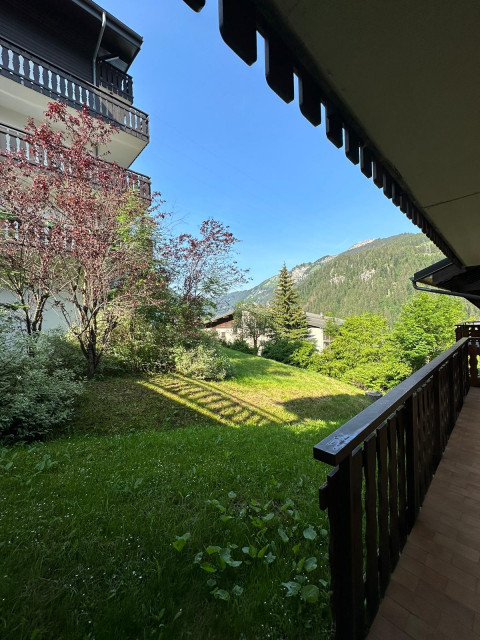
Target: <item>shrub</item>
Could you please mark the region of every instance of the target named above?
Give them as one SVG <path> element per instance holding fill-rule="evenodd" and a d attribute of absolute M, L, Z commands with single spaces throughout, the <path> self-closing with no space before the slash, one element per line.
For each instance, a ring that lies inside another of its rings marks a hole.
<path fill-rule="evenodd" d="M 311 368 L 311 364 L 314 356 L 319 354 L 318 353 L 315 345 L 312 341 L 305 340 L 298 343 L 298 347 L 294 350 L 289 359 L 289 363 L 295 366 L 302 368 Z"/>
<path fill-rule="evenodd" d="M 290 364 L 290 359 L 295 351 L 301 347 L 302 341 L 291 341 L 282 339 L 278 339 L 266 343 L 263 348 L 262 353 L 262 357 L 278 361 L 283 363 Z"/>
<path fill-rule="evenodd" d="M 0 317 L 0 440 L 5 443 L 31 440 L 45 436 L 71 416 L 75 399 L 82 390 L 82 382 L 75 379 L 75 372 L 61 366 L 61 351 L 59 347 L 60 338 L 41 335 L 35 340 L 25 336 L 9 322 Z"/>
<path fill-rule="evenodd" d="M 176 370 L 180 373 L 190 377 L 205 380 L 222 380 L 231 375 L 232 371 L 231 365 L 229 359 L 221 352 L 221 348 L 218 342 L 209 336 L 205 336 L 199 343 L 189 348 L 183 346 L 179 346 L 174 349 Z"/>
<path fill-rule="evenodd" d="M 169 325 L 153 321 L 140 314 L 121 323 L 114 331 L 111 342 L 103 363 L 103 371 L 110 373 L 125 371 L 133 373 L 166 371 L 174 367 L 174 356 L 173 347 L 178 338 L 171 329 Z"/>
<path fill-rule="evenodd" d="M 77 339 L 70 333 L 65 333 L 60 329 L 55 329 L 41 335 L 38 344 L 39 349 L 46 349 L 50 355 L 50 369 L 53 371 L 62 369 L 71 371 L 76 379 L 83 379 L 86 375 L 86 360 L 82 353 Z"/>
<path fill-rule="evenodd" d="M 236 339 L 235 341 L 227 345 L 230 348 L 240 352 L 253 355 L 257 355 L 257 351 L 254 347 L 250 347 L 248 343 L 242 339 Z"/>
<path fill-rule="evenodd" d="M 392 360 L 373 363 L 363 363 L 344 373 L 342 377 L 344 381 L 355 385 L 366 390 L 386 392 L 394 387 L 411 375 L 411 369 L 405 364 L 394 359 L 390 359 Z"/>

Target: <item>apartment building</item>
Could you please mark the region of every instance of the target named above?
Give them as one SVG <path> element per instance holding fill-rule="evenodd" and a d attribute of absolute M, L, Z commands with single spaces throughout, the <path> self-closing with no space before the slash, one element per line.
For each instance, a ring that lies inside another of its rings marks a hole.
<path fill-rule="evenodd" d="M 90 0 L 3 0 L 0 4 L 0 156 L 6 152 L 21 150 L 25 144 L 23 131 L 30 117 L 41 120 L 49 102 L 56 100 L 64 101 L 71 109 L 81 109 L 83 104 L 87 105 L 92 115 L 97 116 L 114 125 L 118 131 L 108 146 L 108 159 L 126 169 L 128 184 L 136 188 L 144 198 L 150 196 L 150 178 L 128 169 L 149 142 L 149 119 L 147 114 L 133 106 L 133 79 L 127 72 L 140 50 L 143 40 L 139 35 L 115 17 Z M 62 323 L 53 309 L 45 317 L 44 328 L 50 328 Z M 8 294 L 0 291 L 2 302 L 8 301 Z"/>

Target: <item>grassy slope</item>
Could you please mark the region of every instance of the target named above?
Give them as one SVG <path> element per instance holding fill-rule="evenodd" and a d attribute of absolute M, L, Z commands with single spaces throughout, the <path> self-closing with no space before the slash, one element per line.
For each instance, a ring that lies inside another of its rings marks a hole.
<path fill-rule="evenodd" d="M 364 407 L 367 402 L 356 389 L 315 374 L 229 351 L 236 366 L 236 378 L 220 383 L 195 382 L 179 376 L 110 379 L 91 383 L 80 404 L 72 432 L 46 443 L 4 450 L 0 466 L 0 576 L 0 637 L 8 639 L 53 639 L 210 638 L 293 638 L 328 637 L 328 594 L 321 581 L 326 578 L 327 541 L 325 537 L 325 516 L 317 508 L 317 490 L 329 469 L 312 460 L 312 445 Z M 282 584 L 298 577 L 321 587 L 319 604 L 304 603 L 298 596 L 287 598 Z M 231 556 L 243 564 L 223 568 L 216 552 L 209 556 L 205 550 L 210 544 L 225 548 L 232 544 Z M 252 558 L 241 550 L 244 546 L 267 547 L 263 557 Z M 229 601 L 214 598 L 208 579 L 229 594 Z M 174 549 L 171 542 L 188 532 L 192 535 L 181 552 Z M 319 567 L 308 572 L 301 559 L 315 557 Z M 310 525 L 314 527 L 316 539 L 306 539 L 303 533 Z M 218 570 L 211 574 L 199 566 L 206 561 Z M 245 589 L 237 598 L 231 592 L 235 584 Z M 288 542 L 282 541 L 279 528 L 288 536 Z"/>

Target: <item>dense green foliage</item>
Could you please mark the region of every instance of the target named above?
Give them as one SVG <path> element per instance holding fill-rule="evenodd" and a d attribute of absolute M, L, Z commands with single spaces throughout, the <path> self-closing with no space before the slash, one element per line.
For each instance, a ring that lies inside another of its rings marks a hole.
<path fill-rule="evenodd" d="M 461 299 L 439 295 L 433 295 L 424 293 L 415 295 L 402 309 L 399 322 L 395 325 L 393 336 L 400 357 L 412 370 L 416 370 L 431 360 L 454 343 L 454 326 L 465 319 L 465 311 Z"/>
<path fill-rule="evenodd" d="M 319 370 L 328 375 L 337 378 L 356 384 L 363 388 L 374 390 L 385 390 L 391 388 L 410 375 L 411 369 L 399 361 L 395 348 L 390 336 L 390 332 L 385 318 L 371 314 L 364 314 L 347 318 L 341 328 L 339 334 L 327 348 L 320 354 Z"/>
<path fill-rule="evenodd" d="M 82 383 L 76 379 L 75 364 L 81 354 L 72 357 L 70 346 L 58 336 L 43 335 L 36 339 L 24 335 L 10 322 L 0 316 L 0 442 L 30 441 L 47 435 L 55 428 L 67 421 L 73 413 L 73 405 L 82 388 Z M 73 365 L 73 371 L 68 365 Z"/>
<path fill-rule="evenodd" d="M 309 340 L 292 340 L 276 339 L 265 344 L 262 350 L 262 357 L 266 358 L 301 368 L 316 371 L 320 371 L 320 355 L 317 350 L 315 343 Z"/>
<path fill-rule="evenodd" d="M 402 308 L 401 317 L 392 330 L 383 316 L 366 313 L 346 318 L 342 326 L 330 323 L 325 331 L 334 341 L 319 354 L 312 341 L 276 340 L 266 344 L 261 352 L 264 357 L 319 372 L 369 390 L 388 391 L 453 344 L 455 340 L 455 325 L 465 319 L 465 309 L 460 300 L 437 295 L 419 293 Z"/>
<path fill-rule="evenodd" d="M 302 341 L 298 340 L 296 341 L 284 339 L 276 339 L 265 343 L 262 349 L 262 357 L 286 364 L 291 364 L 290 360 L 295 351 L 300 348 Z"/>
<path fill-rule="evenodd" d="M 400 319 L 395 325 L 393 331 L 389 328 L 385 318 L 371 314 L 364 314 L 347 318 L 329 347 L 320 355 L 318 370 L 326 374 L 368 389 L 385 391 L 391 388 L 437 356 L 455 342 L 455 325 L 465 319 L 465 310 L 461 301 L 446 296 L 418 293 L 402 309 Z"/>
<path fill-rule="evenodd" d="M 402 306 L 414 293 L 410 278 L 417 271 L 443 258 L 441 252 L 421 234 L 403 234 L 382 240 L 376 240 L 361 247 L 345 252 L 311 273 L 309 277 L 298 284 L 298 293 L 305 308 L 312 312 L 328 312 L 338 317 L 344 317 L 366 313 L 371 313 L 384 316 L 391 325 L 398 317 Z"/>
<path fill-rule="evenodd" d="M 399 318 L 402 305 L 415 294 L 409 278 L 416 272 L 443 258 L 443 254 L 423 235 L 419 234 L 403 234 L 371 241 L 334 256 L 320 258 L 315 262 L 296 266 L 291 272 L 297 283 L 296 287 L 303 309 L 310 312 L 336 316 L 341 318 L 366 313 L 385 316 L 390 326 Z M 233 302 L 244 299 L 262 304 L 271 301 L 278 278 L 274 276 L 250 290 L 229 294 L 219 301 L 219 312 L 233 307 Z M 478 316 L 478 310 L 467 303 L 463 302 L 468 315 Z"/>
<path fill-rule="evenodd" d="M 281 339 L 294 340 L 300 340 L 306 337 L 308 333 L 308 328 L 307 319 L 305 313 L 302 309 L 296 292 L 294 286 L 293 280 L 284 263 L 278 277 L 278 282 L 270 308 L 269 306 L 275 336 Z"/>
<path fill-rule="evenodd" d="M 250 347 L 246 341 L 242 339 L 237 339 L 232 342 L 233 343 L 227 344 L 225 342 L 225 346 L 227 346 L 231 349 L 244 353 L 253 355 L 257 355 L 257 349 L 254 347 Z"/>
<path fill-rule="evenodd" d="M 300 367 L 318 371 L 319 369 L 320 355 L 317 350 L 316 344 L 312 341 L 308 340 L 304 340 L 299 342 L 289 358 L 289 364 Z"/>
<path fill-rule="evenodd" d="M 90 381 L 79 405 L 71 435 L 31 446 L 0 450 L 0 490 L 2 497 L 2 552 L 0 559 L 1 636 L 6 640 L 145 638 L 208 640 L 270 638 L 289 640 L 325 640 L 330 637 L 327 516 L 319 510 L 317 492 L 329 469 L 312 459 L 312 446 L 367 405 L 362 393 L 350 386 L 310 372 L 230 351 L 236 370 L 235 378 L 218 383 L 199 382 L 174 374 L 135 378 L 130 376 Z"/>
<path fill-rule="evenodd" d="M 228 357 L 222 352 L 220 344 L 216 338 L 210 334 L 204 334 L 199 342 L 189 347 L 181 345 L 177 346 L 174 350 L 175 366 L 176 370 L 181 374 L 201 380 L 223 380 L 232 374 L 232 369 Z"/>
<path fill-rule="evenodd" d="M 127 371 L 131 373 L 165 371 L 174 367 L 173 347 L 181 340 L 181 332 L 176 333 L 173 323 L 166 318 L 164 314 L 160 321 L 156 321 L 154 312 L 137 313 L 121 321 L 113 335 L 104 360 L 104 367 L 109 373 L 113 370 Z"/>

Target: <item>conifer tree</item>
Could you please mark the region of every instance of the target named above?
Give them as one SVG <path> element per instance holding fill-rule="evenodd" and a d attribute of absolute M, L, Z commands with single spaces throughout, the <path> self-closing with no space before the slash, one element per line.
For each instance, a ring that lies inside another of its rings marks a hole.
<path fill-rule="evenodd" d="M 271 306 L 272 316 L 276 335 L 281 338 L 291 340 L 305 339 L 308 334 L 308 326 L 305 312 L 301 308 L 297 294 L 293 287 L 293 280 L 284 263 L 279 275 L 278 283 Z"/>

